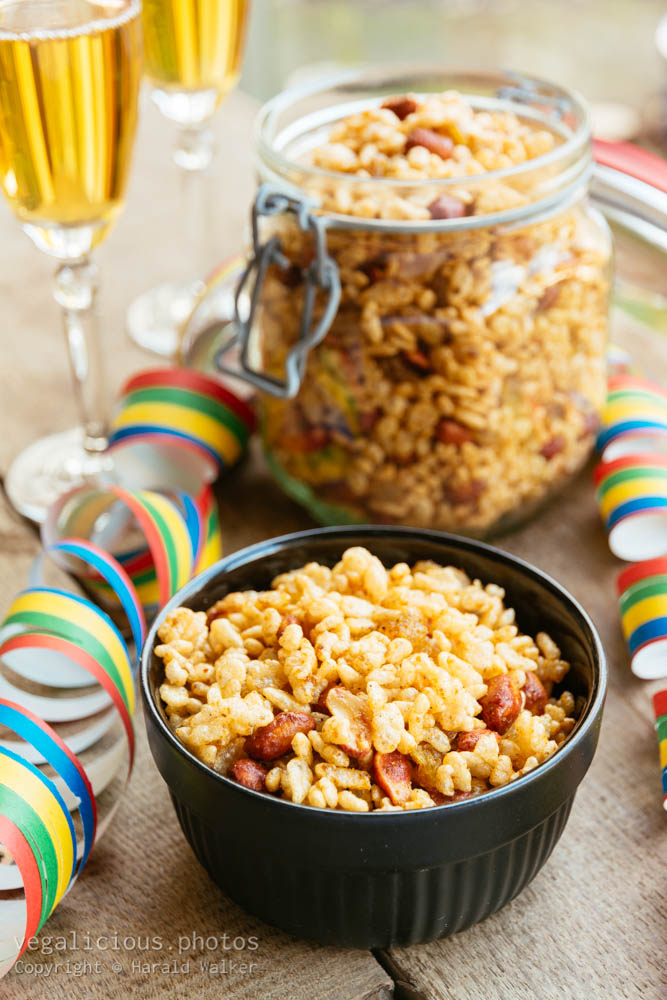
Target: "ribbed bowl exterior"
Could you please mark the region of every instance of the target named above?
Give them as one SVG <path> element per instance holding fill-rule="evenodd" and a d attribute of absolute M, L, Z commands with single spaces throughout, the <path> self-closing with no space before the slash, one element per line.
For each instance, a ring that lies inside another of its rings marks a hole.
<path fill-rule="evenodd" d="M 493 914 L 521 892 L 548 859 L 565 826 L 572 804 L 572 798 L 536 827 L 511 842 L 475 857 L 426 869 L 365 872 L 363 868 L 343 870 L 322 870 L 278 863 L 272 852 L 254 855 L 250 863 L 243 842 L 231 854 L 229 842 L 172 795 L 172 800 L 182 829 L 198 860 L 225 893 L 257 917 L 298 937 L 346 947 L 381 948 L 411 945 L 449 936 L 467 928 Z"/>
<path fill-rule="evenodd" d="M 141 681 L 149 744 L 158 769 L 168 785 L 180 824 L 199 861 L 225 893 L 258 917 L 297 936 L 339 946 L 387 948 L 424 942 L 461 931 L 501 908 L 524 888 L 547 860 L 566 823 L 577 788 L 590 765 L 597 744 L 606 684 L 604 656 L 596 631 L 581 607 L 554 581 L 525 563 L 482 543 L 434 532 L 373 526 L 319 529 L 265 542 L 234 554 L 195 580 L 174 597 L 154 623 L 142 656 Z M 157 629 L 167 611 L 181 604 L 204 610 L 230 590 L 266 587 L 276 574 L 314 560 L 332 565 L 349 545 L 365 545 L 387 563 L 428 559 L 463 567 L 471 576 L 503 586 L 525 632 L 549 631 L 572 665 L 566 684 L 578 697 L 581 711 L 571 736 L 552 758 L 512 784 L 471 799 L 423 810 L 360 814 L 297 805 L 244 788 L 199 762 L 170 731 L 159 695 L 164 666 L 153 652 Z"/>

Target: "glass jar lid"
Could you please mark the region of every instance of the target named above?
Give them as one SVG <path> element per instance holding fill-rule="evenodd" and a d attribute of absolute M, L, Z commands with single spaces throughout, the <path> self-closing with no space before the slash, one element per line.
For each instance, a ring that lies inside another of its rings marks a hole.
<path fill-rule="evenodd" d="M 511 224 L 550 215 L 585 194 L 591 167 L 591 126 L 586 104 L 576 93 L 532 77 L 504 72 L 446 72 L 439 68 L 404 68 L 347 72 L 283 92 L 263 107 L 255 127 L 260 181 L 271 184 L 293 197 L 306 197 L 311 207 L 338 228 L 389 229 L 407 232 L 454 230 Z M 314 148 L 326 142 L 331 128 L 344 118 L 380 106 L 387 97 L 409 94 L 424 98 L 450 91 L 459 92 L 476 111 L 512 113 L 524 122 L 552 133 L 556 144 L 546 152 L 513 165 L 465 176 L 416 178 L 362 176 L 325 169 L 307 162 Z M 520 196 L 517 206 L 501 210 L 445 219 L 360 218 L 342 211 L 322 210 L 332 189 L 345 192 L 345 201 L 368 194 L 372 198 L 417 198 L 426 203 L 463 185 L 474 195 L 496 185 L 511 189 Z"/>

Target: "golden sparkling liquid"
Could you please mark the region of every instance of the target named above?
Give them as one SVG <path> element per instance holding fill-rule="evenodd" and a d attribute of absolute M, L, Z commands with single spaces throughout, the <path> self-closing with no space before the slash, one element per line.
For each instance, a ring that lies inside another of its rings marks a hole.
<path fill-rule="evenodd" d="M 214 89 L 218 102 L 231 91 L 238 81 L 249 0 L 143 0 L 144 49 L 146 74 L 154 86 L 170 90 L 192 92 Z"/>
<path fill-rule="evenodd" d="M 0 183 L 16 216 L 38 229 L 92 225 L 97 229 L 95 242 L 99 242 L 120 209 L 125 190 L 136 124 L 137 98 L 141 72 L 140 6 L 138 0 L 111 0 L 95 3 L 84 0 L 0 0 Z"/>

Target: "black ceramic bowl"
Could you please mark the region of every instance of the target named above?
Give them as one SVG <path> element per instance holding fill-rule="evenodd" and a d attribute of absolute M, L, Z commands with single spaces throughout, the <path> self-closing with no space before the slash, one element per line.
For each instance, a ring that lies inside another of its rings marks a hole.
<path fill-rule="evenodd" d="M 170 601 L 151 628 L 142 657 L 142 686 L 149 741 L 155 761 L 169 789 L 184 835 L 215 882 L 232 898 L 258 917 L 295 935 L 341 946 L 372 947 L 403 946 L 447 936 L 472 925 L 505 905 L 528 884 L 548 858 L 564 828 L 577 789 L 592 760 L 597 742 L 606 685 L 605 660 L 597 633 L 582 607 L 558 584 L 529 565 L 486 544 L 433 531 L 377 526 L 359 526 L 306 531 L 266 541 L 234 553 L 191 582 Z M 566 686 L 585 700 L 583 710 L 569 739 L 551 759 L 514 783 L 469 800 L 417 811 L 356 814 L 297 805 L 246 789 L 200 763 L 169 730 L 159 695 L 163 664 L 153 653 L 157 628 L 167 612 L 180 604 L 205 610 L 230 590 L 266 588 L 275 575 L 314 560 L 331 566 L 350 545 L 364 545 L 387 564 L 428 559 L 461 567 L 474 577 L 503 585 L 524 632 L 549 631 L 572 665 Z"/>

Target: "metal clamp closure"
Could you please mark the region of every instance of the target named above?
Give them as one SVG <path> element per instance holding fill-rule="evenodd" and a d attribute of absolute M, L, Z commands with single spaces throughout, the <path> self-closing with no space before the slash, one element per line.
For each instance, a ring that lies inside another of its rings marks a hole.
<path fill-rule="evenodd" d="M 290 195 L 272 184 L 264 184 L 259 189 L 252 210 L 252 255 L 239 281 L 235 296 L 235 334 L 217 354 L 214 361 L 216 368 L 223 373 L 243 378 L 263 391 L 280 398 L 294 398 L 299 391 L 305 370 L 308 352 L 323 340 L 333 321 L 340 302 L 341 288 L 337 265 L 327 253 L 325 220 L 311 212 L 315 202 Z M 254 369 L 250 363 L 250 338 L 267 270 L 272 264 L 286 270 L 293 265 L 283 252 L 279 235 L 271 236 L 265 243 L 261 242 L 259 227 L 261 217 L 286 213 L 294 213 L 302 231 L 313 233 L 315 253 L 312 262 L 303 270 L 304 294 L 298 339 L 286 355 L 284 379 Z M 328 297 L 320 319 L 313 323 L 314 308 L 318 290 L 327 293 Z M 223 358 L 234 347 L 240 348 L 240 371 L 224 363 Z M 254 274 L 247 316 L 241 316 L 241 305 L 248 283 Z"/>

